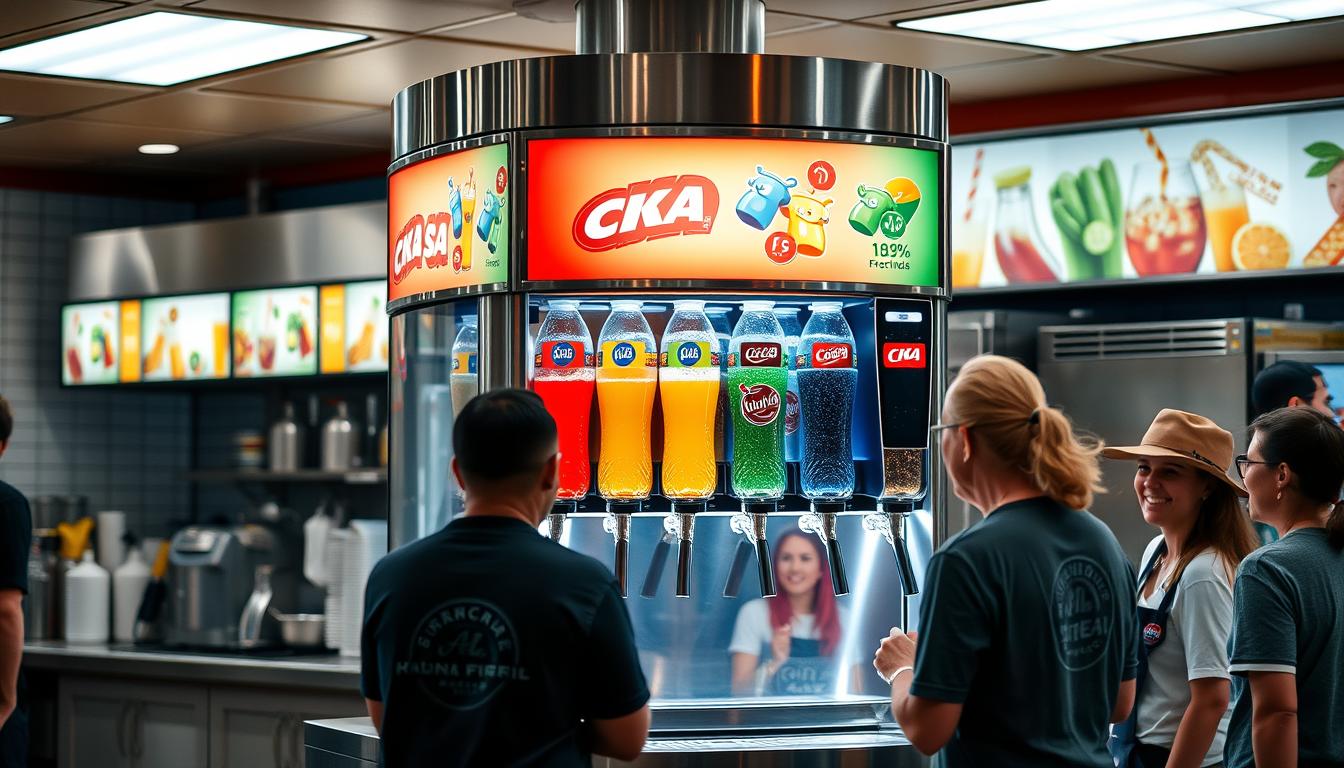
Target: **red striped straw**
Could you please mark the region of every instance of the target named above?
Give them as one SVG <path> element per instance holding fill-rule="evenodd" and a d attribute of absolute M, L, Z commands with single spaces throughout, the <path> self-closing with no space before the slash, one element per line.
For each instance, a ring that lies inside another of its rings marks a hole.
<path fill-rule="evenodd" d="M 984 147 L 977 147 L 973 162 L 966 208 L 964 215 L 964 221 L 968 223 L 972 220 L 973 207 L 983 162 L 984 151 Z"/>
<path fill-rule="evenodd" d="M 1163 201 L 1166 201 L 1167 197 L 1166 193 L 1169 174 L 1169 166 L 1165 155 L 1156 140 L 1154 135 L 1150 129 L 1146 128 L 1142 128 L 1146 144 L 1154 154 L 1160 165 L 1160 196 Z"/>

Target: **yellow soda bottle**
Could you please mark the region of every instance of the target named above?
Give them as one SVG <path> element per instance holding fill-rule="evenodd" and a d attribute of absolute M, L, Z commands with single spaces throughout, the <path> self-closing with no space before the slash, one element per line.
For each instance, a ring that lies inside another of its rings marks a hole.
<path fill-rule="evenodd" d="M 601 446 L 598 465 L 598 491 L 603 498 L 612 501 L 637 501 L 648 497 L 652 488 L 651 419 L 658 375 L 656 347 L 654 337 L 637 301 L 612 301 L 612 309 L 600 333 L 596 378 L 596 386 L 599 405 Z"/>
<path fill-rule="evenodd" d="M 708 499 L 713 495 L 716 484 L 715 425 L 720 379 L 717 336 L 704 310 L 705 302 L 698 300 L 677 301 L 662 340 L 659 375 L 664 431 L 664 445 L 662 461 L 662 487 L 664 496 L 675 501 Z"/>

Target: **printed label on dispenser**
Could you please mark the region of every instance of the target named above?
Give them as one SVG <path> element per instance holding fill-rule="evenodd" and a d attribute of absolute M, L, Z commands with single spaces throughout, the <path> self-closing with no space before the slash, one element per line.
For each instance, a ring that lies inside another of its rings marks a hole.
<path fill-rule="evenodd" d="M 712 352 L 709 342 L 675 342 L 670 345 L 668 352 L 662 353 L 660 363 L 661 367 L 676 368 L 697 368 L 718 367 L 720 363 L 718 352 Z"/>
<path fill-rule="evenodd" d="M 783 367 L 784 363 L 782 348 L 780 344 L 772 342 L 751 342 L 742 344 L 740 350 L 740 356 L 735 353 L 730 355 L 729 365 L 745 367 Z"/>
<path fill-rule="evenodd" d="M 597 362 L 598 367 L 627 368 L 642 366 L 647 367 L 656 367 L 658 360 L 656 355 L 642 351 L 644 347 L 644 342 L 616 341 L 608 341 L 603 343 Z"/>
<path fill-rule="evenodd" d="M 586 353 L 583 342 L 571 341 L 549 341 L 541 343 L 541 352 L 534 356 L 534 367 L 548 369 L 567 369 L 593 365 L 593 357 L 591 353 Z"/>
<path fill-rule="evenodd" d="M 883 345 L 883 367 L 888 368 L 925 368 L 927 364 L 926 346 L 921 343 L 888 343 Z"/>
<path fill-rule="evenodd" d="M 462 373 L 473 374 L 477 374 L 477 363 L 478 355 L 474 353 L 458 353 L 453 356 L 452 368 L 452 372 L 458 374 Z"/>
<path fill-rule="evenodd" d="M 796 361 L 799 368 L 809 367 L 816 368 L 846 368 L 853 367 L 854 361 L 851 345 L 842 343 L 817 343 L 812 346 L 810 362 L 806 355 L 798 355 Z"/>

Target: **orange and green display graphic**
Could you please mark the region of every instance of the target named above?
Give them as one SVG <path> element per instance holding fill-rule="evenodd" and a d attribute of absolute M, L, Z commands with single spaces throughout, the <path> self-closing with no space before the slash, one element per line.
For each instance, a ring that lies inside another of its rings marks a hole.
<path fill-rule="evenodd" d="M 899 286 L 939 286 L 940 273 L 939 153 L 931 150 L 847 143 L 755 138 L 553 138 L 528 141 L 527 280 L 538 281 L 645 280 L 732 280 L 826 282 Z"/>
<path fill-rule="evenodd" d="M 955 288 L 1153 278 L 1179 275 L 1269 271 L 1338 266 L 1344 262 L 1344 110 L 1336 109 L 1065 134 L 955 146 L 952 155 L 952 281 Z"/>

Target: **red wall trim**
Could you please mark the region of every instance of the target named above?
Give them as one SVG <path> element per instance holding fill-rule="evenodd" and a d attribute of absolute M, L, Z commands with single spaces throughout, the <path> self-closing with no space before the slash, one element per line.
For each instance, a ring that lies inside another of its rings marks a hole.
<path fill-rule="evenodd" d="M 1048 126 L 1069 123 L 1131 118 L 1201 110 L 1258 105 L 1327 98 L 1344 97 L 1344 61 L 1243 73 L 1183 78 L 1152 83 L 1133 84 L 950 105 L 949 124 L 953 135 Z"/>

